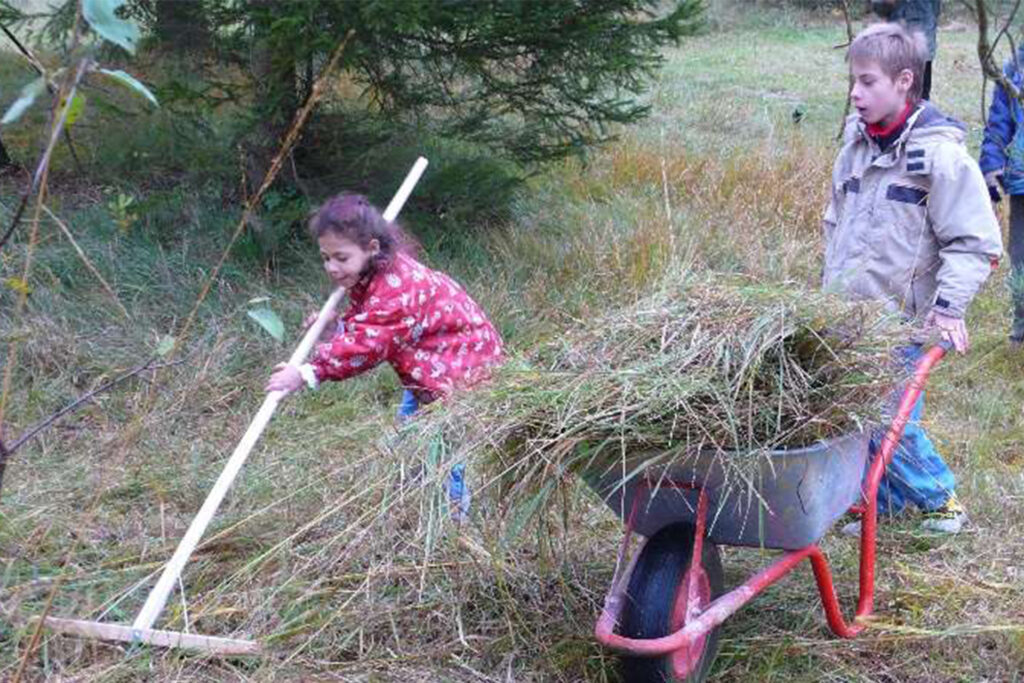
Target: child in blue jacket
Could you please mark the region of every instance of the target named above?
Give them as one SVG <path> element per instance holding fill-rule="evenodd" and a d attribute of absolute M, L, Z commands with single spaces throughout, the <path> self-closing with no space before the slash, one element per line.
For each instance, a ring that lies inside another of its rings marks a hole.
<path fill-rule="evenodd" d="M 1013 313 L 1013 321 L 1009 338 L 1014 347 L 1024 343 L 1024 134 L 1020 133 L 1024 125 L 1024 110 L 1018 100 L 1001 85 L 997 83 L 990 108 L 982 145 L 979 165 L 988 185 L 993 201 L 1000 201 L 1000 189 L 1009 196 L 1010 210 L 1009 253 L 1011 264 L 1011 294 Z M 1021 47 L 1016 60 L 1009 60 L 1003 69 L 1007 79 L 1018 89 L 1024 88 L 1024 77 L 1017 65 L 1024 64 L 1024 47 Z"/>

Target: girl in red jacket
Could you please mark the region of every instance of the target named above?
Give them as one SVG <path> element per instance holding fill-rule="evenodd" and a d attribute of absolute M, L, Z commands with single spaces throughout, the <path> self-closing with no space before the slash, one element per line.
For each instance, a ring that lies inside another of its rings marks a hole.
<path fill-rule="evenodd" d="M 406 390 L 400 413 L 404 417 L 412 414 L 420 406 L 485 377 L 502 359 L 502 340 L 493 325 L 461 286 L 445 274 L 429 269 L 414 258 L 412 244 L 397 225 L 386 223 L 378 210 L 362 195 L 342 194 L 327 201 L 312 218 L 309 229 L 318 242 L 325 271 L 335 285 L 347 288 L 351 306 L 340 317 L 332 338 L 318 346 L 310 362 L 298 368 L 282 364 L 276 368 L 265 389 L 294 391 L 306 385 L 313 389 L 322 381 L 348 379 L 386 361 L 393 367 Z"/>

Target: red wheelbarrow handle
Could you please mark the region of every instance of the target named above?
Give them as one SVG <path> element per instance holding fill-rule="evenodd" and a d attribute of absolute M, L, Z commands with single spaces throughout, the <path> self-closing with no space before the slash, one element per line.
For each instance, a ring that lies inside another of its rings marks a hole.
<path fill-rule="evenodd" d="M 770 585 L 784 577 L 805 559 L 810 559 L 830 628 L 840 637 L 853 638 L 865 628 L 864 621 L 873 611 L 877 520 L 877 492 L 884 471 L 891 461 L 916 403 L 934 366 L 952 349 L 952 345 L 946 341 L 928 350 L 918 362 L 900 400 L 897 411 L 865 478 L 861 540 L 860 593 L 854 622 L 848 625 L 843 618 L 826 558 L 816 544 L 785 553 L 779 560 L 760 571 L 743 584 L 715 600 L 703 611 L 672 634 L 653 639 L 633 639 L 616 634 L 615 629 L 623 608 L 629 579 L 642 547 L 637 549 L 623 572 L 615 577 L 595 629 L 595 636 L 600 643 L 615 650 L 636 656 L 661 656 L 688 646 L 697 639 L 707 634 Z M 698 504 L 697 527 L 702 530 L 707 506 L 703 489 Z M 631 512 L 620 556 L 620 566 L 632 528 L 633 516 Z M 635 509 L 639 500 L 633 500 Z"/>
<path fill-rule="evenodd" d="M 914 407 L 921 395 L 932 369 L 953 347 L 949 341 L 943 341 L 926 352 L 917 363 L 914 373 L 902 395 L 897 411 L 888 431 L 882 440 L 879 451 L 870 467 L 864 483 L 864 508 L 862 516 L 860 582 L 860 594 L 857 610 L 857 617 L 868 616 L 873 610 L 875 560 L 877 521 L 877 497 L 879 485 L 886 469 L 892 460 Z"/>

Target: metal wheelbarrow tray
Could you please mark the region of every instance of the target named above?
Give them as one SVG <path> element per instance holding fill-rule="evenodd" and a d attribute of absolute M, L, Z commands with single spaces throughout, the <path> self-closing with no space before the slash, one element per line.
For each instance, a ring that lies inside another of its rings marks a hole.
<path fill-rule="evenodd" d="M 705 453 L 688 461 L 649 469 L 623 483 L 622 471 L 633 472 L 645 458 L 641 455 L 605 470 L 585 472 L 583 479 L 625 523 L 638 497 L 644 499 L 636 511 L 633 528 L 639 534 L 649 537 L 668 525 L 681 522 L 695 523 L 700 492 L 704 490 L 708 499 L 707 539 L 719 544 L 782 549 L 798 549 L 818 541 L 827 531 L 861 496 L 860 484 L 866 464 L 870 434 L 865 431 L 822 442 L 810 447 L 777 451 L 763 457 L 754 486 L 755 496 L 744 486 L 727 484 L 721 462 L 728 454 Z"/>

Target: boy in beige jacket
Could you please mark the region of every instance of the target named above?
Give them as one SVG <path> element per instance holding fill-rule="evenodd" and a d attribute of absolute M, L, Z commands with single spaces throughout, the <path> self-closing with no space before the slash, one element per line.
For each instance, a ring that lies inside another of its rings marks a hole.
<path fill-rule="evenodd" d="M 965 127 L 920 98 L 921 81 L 927 54 L 923 38 L 896 24 L 876 24 L 861 32 L 851 44 L 848 59 L 854 82 L 851 99 L 858 112 L 847 120 L 842 149 L 834 165 L 831 198 L 824 220 L 825 253 L 824 286 L 853 298 L 884 300 L 909 323 L 907 343 L 899 352 L 903 362 L 912 366 L 923 353 L 921 341 L 936 336 L 950 342 L 961 354 L 968 350 L 968 335 L 963 319 L 971 301 L 1002 253 L 1000 233 L 983 176 L 964 145 Z M 925 512 L 925 529 L 957 534 L 967 517 L 955 496 L 955 478 L 920 426 L 923 396 L 914 409 L 899 448 L 879 488 L 878 511 L 894 514 L 913 504 Z M 849 533 L 859 533 L 859 522 L 844 529 Z"/>

